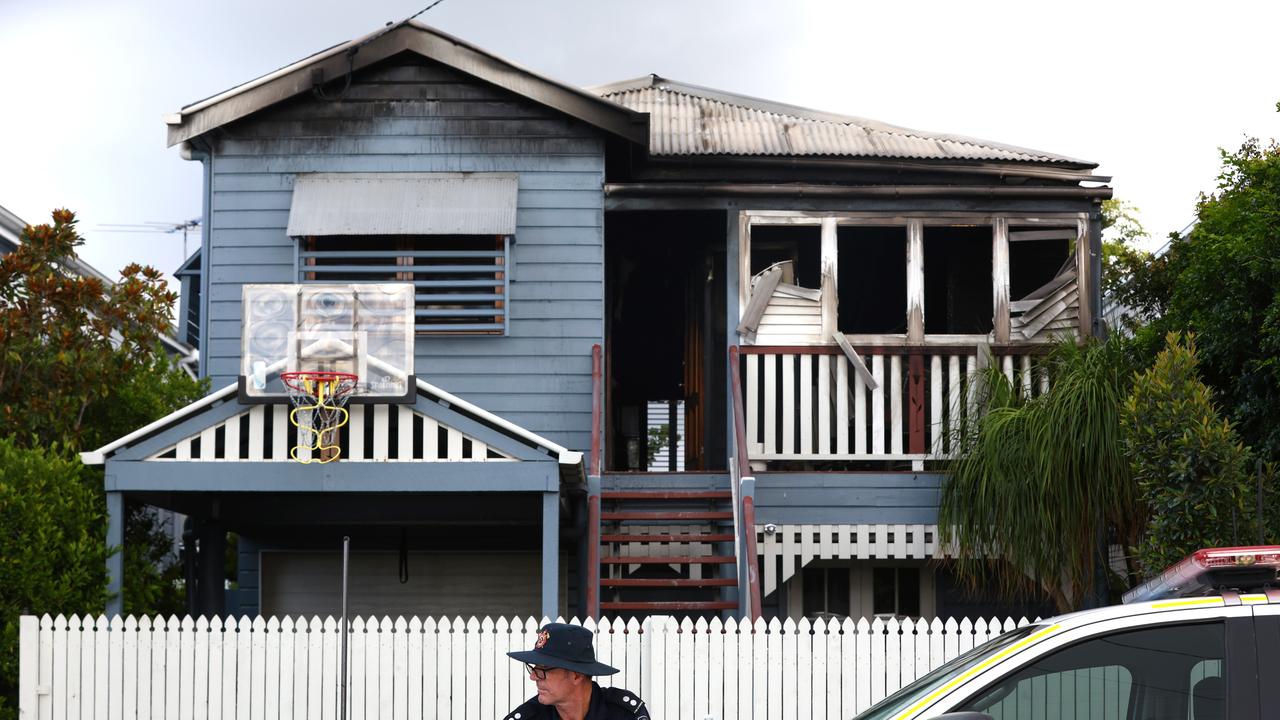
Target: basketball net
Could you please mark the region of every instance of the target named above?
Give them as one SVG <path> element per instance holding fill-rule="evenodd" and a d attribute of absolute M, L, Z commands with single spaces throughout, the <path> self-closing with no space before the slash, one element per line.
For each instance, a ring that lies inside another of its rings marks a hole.
<path fill-rule="evenodd" d="M 339 459 L 341 454 L 338 430 L 348 422 L 349 413 L 345 406 L 357 384 L 358 376 L 347 373 L 315 371 L 283 372 L 280 377 L 288 392 L 293 408 L 289 415 L 290 421 L 297 429 L 297 443 L 290 451 L 290 457 L 301 464 L 326 463 Z"/>

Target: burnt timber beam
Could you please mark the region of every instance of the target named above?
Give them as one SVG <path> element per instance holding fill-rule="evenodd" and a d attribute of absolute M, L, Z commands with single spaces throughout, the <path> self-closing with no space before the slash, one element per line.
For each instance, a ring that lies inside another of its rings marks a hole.
<path fill-rule="evenodd" d="M 850 186 L 797 184 L 687 183 L 609 183 L 604 185 L 605 198 L 648 197 L 694 197 L 717 196 L 787 198 L 908 198 L 947 197 L 1000 199 L 1053 198 L 1096 200 L 1111 199 L 1113 190 L 1108 187 L 1043 187 L 920 185 L 884 185 Z"/>
<path fill-rule="evenodd" d="M 1106 183 L 1112 180 L 1111 176 L 1093 174 L 1087 171 L 1097 165 L 1091 164 L 1074 164 L 1057 167 L 1008 165 L 995 163 L 933 162 L 855 158 L 775 157 L 669 157 L 651 155 L 644 159 L 646 163 L 656 167 L 673 166 L 684 168 L 694 165 L 714 165 L 720 167 L 826 169 L 849 171 L 860 169 L 889 171 L 895 173 L 933 173 L 995 176 L 1000 179 L 1035 179 L 1074 182 L 1091 182 Z"/>

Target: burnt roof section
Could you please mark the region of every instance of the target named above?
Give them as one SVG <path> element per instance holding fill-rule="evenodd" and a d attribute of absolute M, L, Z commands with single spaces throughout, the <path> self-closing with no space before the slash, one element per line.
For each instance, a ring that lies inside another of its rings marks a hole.
<path fill-rule="evenodd" d="M 1088 161 L 970 137 L 914 130 L 867 119 L 825 112 L 678 82 L 650 74 L 639 78 L 590 88 L 592 92 L 632 110 L 649 114 L 649 154 L 656 157 L 713 156 L 881 158 L 935 161 L 1029 163 L 1076 169 L 1096 168 L 1098 164 Z"/>
<path fill-rule="evenodd" d="M 168 145 L 174 145 L 313 89 L 317 75 L 330 82 L 403 52 L 412 52 L 571 116 L 606 131 L 643 145 L 648 137 L 644 116 L 594 94 L 536 73 L 438 30 L 412 20 L 406 20 L 357 39 L 334 46 L 260 77 L 184 107 L 178 112 L 163 117 L 168 127 Z"/>

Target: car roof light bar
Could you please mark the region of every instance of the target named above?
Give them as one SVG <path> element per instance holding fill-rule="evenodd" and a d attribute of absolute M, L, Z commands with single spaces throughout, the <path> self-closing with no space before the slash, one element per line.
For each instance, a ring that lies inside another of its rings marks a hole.
<path fill-rule="evenodd" d="M 1243 547 L 1211 548 L 1198 550 L 1149 581 L 1125 593 L 1122 598 L 1123 604 L 1174 598 L 1203 596 L 1223 587 L 1248 592 L 1280 587 L 1280 546 L 1247 546 Z"/>

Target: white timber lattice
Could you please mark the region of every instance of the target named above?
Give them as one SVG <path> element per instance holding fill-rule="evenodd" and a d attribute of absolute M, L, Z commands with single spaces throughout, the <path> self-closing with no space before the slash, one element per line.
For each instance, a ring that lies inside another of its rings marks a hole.
<path fill-rule="evenodd" d="M 511 457 L 496 450 L 479 440 L 417 412 L 407 405 L 374 404 L 349 406 L 350 418 L 341 433 L 342 461 L 439 462 L 480 462 L 513 461 Z M 149 457 L 148 461 L 291 461 L 290 450 L 296 443 L 296 430 L 289 421 L 290 406 L 286 404 L 254 406 L 220 423 L 206 428 Z"/>
<path fill-rule="evenodd" d="M 876 560 L 891 559 L 931 559 L 952 555 L 938 543 L 937 525 L 915 524 L 794 524 L 790 525 L 756 525 L 758 553 L 763 560 L 763 594 L 767 595 L 794 576 L 796 572 L 815 559 Z"/>

